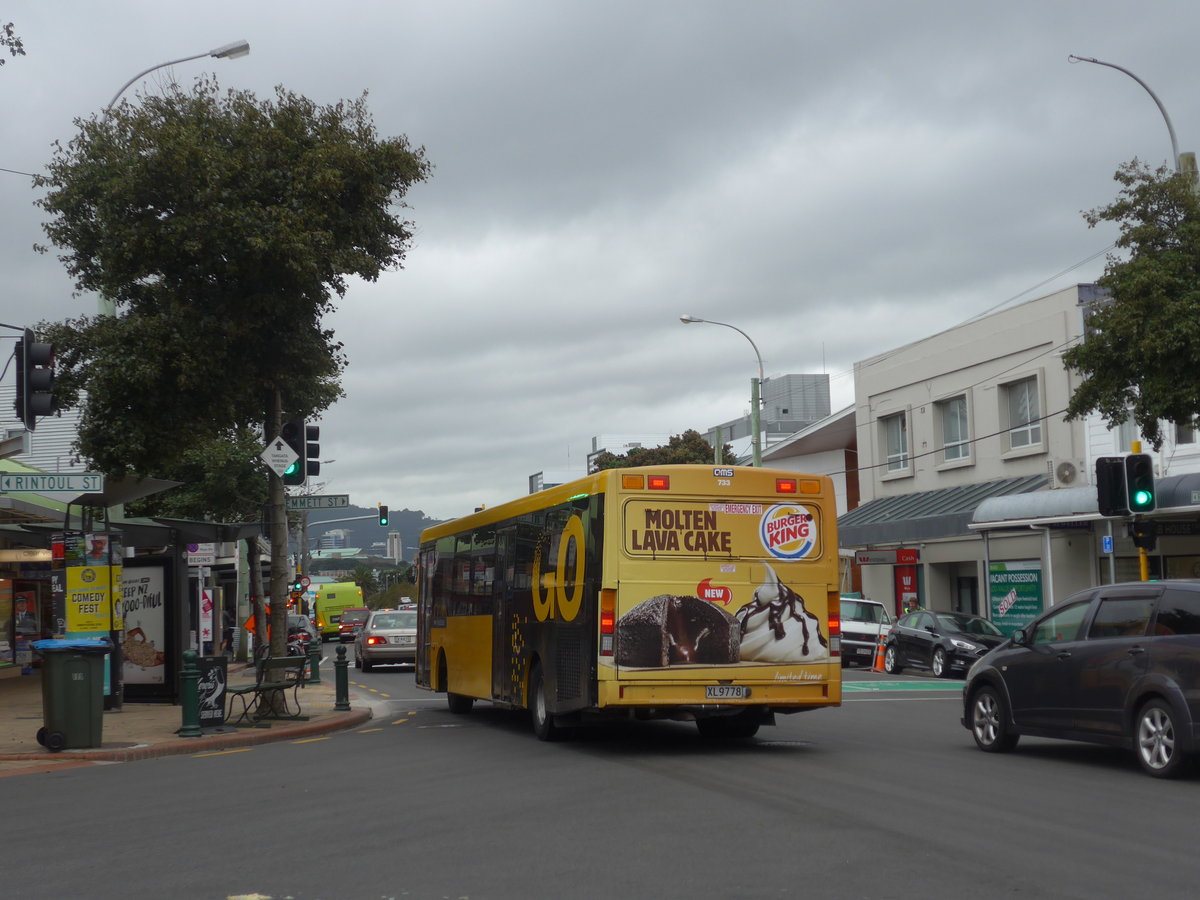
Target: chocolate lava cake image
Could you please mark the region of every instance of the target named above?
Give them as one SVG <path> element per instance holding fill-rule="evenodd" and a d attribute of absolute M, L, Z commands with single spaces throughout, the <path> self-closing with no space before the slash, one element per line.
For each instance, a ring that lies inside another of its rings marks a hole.
<path fill-rule="evenodd" d="M 653 597 L 637 605 L 620 618 L 617 624 L 616 661 L 620 666 L 649 668 L 688 664 L 720 665 L 737 663 L 739 659 L 740 629 L 735 618 L 721 608 L 695 597 L 663 594 Z"/>

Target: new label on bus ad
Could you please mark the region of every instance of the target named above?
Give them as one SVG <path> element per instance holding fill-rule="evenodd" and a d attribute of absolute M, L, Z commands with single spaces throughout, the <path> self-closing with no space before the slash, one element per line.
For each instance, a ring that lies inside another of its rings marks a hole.
<path fill-rule="evenodd" d="M 610 718 L 669 718 L 694 720 L 704 736 L 749 737 L 778 714 L 836 705 L 842 700 L 835 497 L 828 477 L 742 467 L 666 466 L 606 471 L 426 530 L 419 560 L 418 685 L 447 693 L 451 709 L 465 713 L 476 698 L 531 712 L 535 732 L 544 739 L 566 736 L 574 726 Z"/>

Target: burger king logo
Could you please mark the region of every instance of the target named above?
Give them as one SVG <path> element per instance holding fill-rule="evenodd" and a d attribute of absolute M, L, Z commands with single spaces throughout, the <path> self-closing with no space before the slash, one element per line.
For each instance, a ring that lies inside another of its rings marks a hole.
<path fill-rule="evenodd" d="M 773 505 L 764 512 L 760 521 L 760 539 L 765 550 L 775 558 L 786 560 L 795 560 L 814 555 L 817 549 L 816 538 L 816 524 L 814 514 L 804 506 L 790 503 Z"/>

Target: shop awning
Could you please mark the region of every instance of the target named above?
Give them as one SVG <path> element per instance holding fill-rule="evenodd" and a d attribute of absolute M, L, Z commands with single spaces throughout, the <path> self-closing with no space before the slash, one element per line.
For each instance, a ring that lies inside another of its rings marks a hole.
<path fill-rule="evenodd" d="M 862 505 L 840 517 L 838 521 L 839 542 L 842 547 L 859 548 L 882 544 L 900 544 L 970 535 L 969 527 L 976 509 L 990 498 L 1033 491 L 1047 487 L 1049 476 L 1042 474 L 879 498 Z"/>
<path fill-rule="evenodd" d="M 1085 485 L 1080 487 L 1023 493 L 990 498 L 978 506 L 968 527 L 973 531 L 1012 529 L 1114 520 L 1124 521 L 1127 517 L 1104 517 L 1099 512 L 1095 485 Z M 1157 509 L 1147 515 L 1151 518 L 1200 513 L 1200 473 L 1188 473 L 1159 479 L 1156 483 Z"/>

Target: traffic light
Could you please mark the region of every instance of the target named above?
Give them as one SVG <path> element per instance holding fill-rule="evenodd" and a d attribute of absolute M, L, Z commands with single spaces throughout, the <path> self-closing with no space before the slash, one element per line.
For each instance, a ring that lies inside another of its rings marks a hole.
<path fill-rule="evenodd" d="M 34 333 L 26 327 L 15 348 L 17 385 L 14 406 L 18 418 L 29 432 L 35 430 L 37 417 L 52 415 L 56 410 L 53 397 L 54 374 L 54 345 L 35 341 Z"/>
<path fill-rule="evenodd" d="M 307 431 L 303 420 L 288 420 L 283 423 L 280 433 L 282 440 L 296 453 L 297 457 L 285 471 L 282 477 L 284 485 L 295 486 L 304 484 L 306 479 L 306 471 L 307 449 L 305 436 Z"/>
<path fill-rule="evenodd" d="M 1128 524 L 1129 536 L 1136 547 L 1148 550 L 1154 550 L 1156 546 L 1157 531 L 1157 523 L 1151 520 L 1136 520 Z"/>
<path fill-rule="evenodd" d="M 1137 453 L 1125 457 L 1124 461 L 1126 501 L 1129 511 L 1134 514 L 1150 512 L 1156 509 L 1153 459 L 1149 454 Z"/>
<path fill-rule="evenodd" d="M 320 475 L 320 462 L 319 458 L 320 452 L 319 440 L 320 432 L 319 426 L 306 424 L 304 428 L 305 442 L 304 456 L 305 472 L 306 476 L 314 477 Z"/>
<path fill-rule="evenodd" d="M 387 526 L 389 522 L 388 506 L 384 505 L 379 505 L 378 510 L 379 526 Z"/>
<path fill-rule="evenodd" d="M 1121 516 L 1128 515 L 1130 511 L 1127 503 L 1125 457 L 1099 457 L 1096 461 L 1096 483 L 1098 511 L 1102 516 Z"/>

